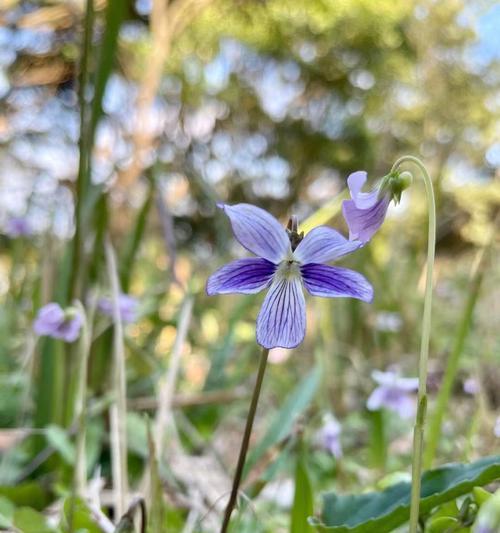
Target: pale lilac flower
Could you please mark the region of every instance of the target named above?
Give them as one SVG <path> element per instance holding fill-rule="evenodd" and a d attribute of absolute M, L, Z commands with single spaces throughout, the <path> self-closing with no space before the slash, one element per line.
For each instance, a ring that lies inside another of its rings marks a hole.
<path fill-rule="evenodd" d="M 341 425 L 333 415 L 325 416 L 323 425 L 319 432 L 319 439 L 322 447 L 330 453 L 337 459 L 342 458 L 342 447 L 340 437 L 341 437 L 342 429 Z"/>
<path fill-rule="evenodd" d="M 378 383 L 378 387 L 371 394 L 367 401 L 367 408 L 371 411 L 375 411 L 384 408 L 397 413 L 402 418 L 410 418 L 414 416 L 416 409 L 415 400 L 412 393 L 417 390 L 419 385 L 418 378 L 403 378 L 393 371 L 384 372 L 378 371 L 372 371 L 372 378 Z"/>
<path fill-rule="evenodd" d="M 125 294 L 121 294 L 118 299 L 118 303 L 121 319 L 124 323 L 132 323 L 136 321 L 138 317 L 138 307 L 139 303 L 136 298 Z M 104 314 L 110 317 L 113 317 L 113 303 L 112 299 L 108 297 L 104 297 L 99 300 L 98 305 L 99 310 Z"/>
<path fill-rule="evenodd" d="M 296 217 L 292 217 L 286 231 L 272 215 L 257 207 L 247 204 L 238 204 L 233 206 L 225 205 L 220 206 L 229 217 L 235 237 L 248 250 L 259 257 L 240 259 L 227 264 L 210 276 L 207 283 L 208 295 L 232 293 L 254 294 L 264 289 L 269 289 L 257 319 L 257 343 L 266 348 L 292 348 L 301 343 L 305 336 L 306 324 L 305 302 L 303 288 L 313 295 L 327 297 L 352 297 L 368 302 L 372 301 L 373 289 L 369 282 L 357 272 L 344 268 L 328 266 L 324 264 L 354 251 L 362 244 L 356 241 L 349 241 L 333 229 L 325 226 L 316 227 L 305 236 L 298 233 Z"/>
<path fill-rule="evenodd" d="M 40 336 L 49 336 L 56 339 L 60 339 L 69 342 L 74 342 L 79 336 L 83 321 L 81 314 L 76 310 L 71 308 L 65 311 L 56 303 L 49 303 L 41 308 L 38 312 L 33 327 L 36 334 Z"/>
<path fill-rule="evenodd" d="M 392 199 L 398 204 L 402 192 L 411 182 L 411 174 L 407 172 L 400 173 L 397 171 L 384 177 L 379 187 L 375 187 L 369 192 L 361 192 L 367 178 L 367 173 L 363 171 L 358 171 L 351 174 L 347 181 L 352 200 L 344 200 L 342 208 L 343 214 L 349 229 L 349 239 L 358 240 L 364 243 L 368 242 L 384 222 L 389 203 Z"/>
<path fill-rule="evenodd" d="M 463 389 L 465 393 L 471 395 L 475 395 L 480 392 L 480 388 L 479 383 L 477 379 L 473 377 L 471 377 L 466 379 L 463 385 Z"/>
<path fill-rule="evenodd" d="M 27 218 L 23 217 L 11 217 L 7 222 L 5 229 L 5 234 L 12 238 L 16 238 L 24 236 L 28 236 L 32 235 L 33 231 L 32 227 Z"/>

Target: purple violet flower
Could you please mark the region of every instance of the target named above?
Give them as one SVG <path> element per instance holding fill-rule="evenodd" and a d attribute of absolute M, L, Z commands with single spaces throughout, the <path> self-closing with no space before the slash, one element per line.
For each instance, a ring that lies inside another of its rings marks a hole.
<path fill-rule="evenodd" d="M 12 238 L 16 238 L 24 236 L 28 236 L 32 235 L 33 231 L 32 227 L 27 218 L 23 217 L 11 217 L 7 222 L 5 230 L 6 235 Z"/>
<path fill-rule="evenodd" d="M 368 242 L 384 222 L 389 203 L 393 199 L 397 204 L 400 200 L 402 191 L 411 184 L 411 174 L 407 172 L 397 172 L 389 174 L 383 178 L 380 186 L 374 188 L 369 192 L 361 192 L 367 178 L 367 174 L 364 170 L 351 173 L 347 180 L 352 200 L 344 200 L 342 208 L 343 214 L 349 229 L 349 239 L 358 240 L 364 243 Z"/>
<path fill-rule="evenodd" d="M 349 241 L 336 231 L 326 226 L 316 227 L 305 236 L 299 234 L 296 217 L 292 217 L 286 230 L 272 215 L 260 208 L 247 204 L 219 205 L 229 217 L 235 237 L 246 249 L 259 257 L 239 259 L 224 266 L 209 277 L 207 284 L 207 295 L 234 293 L 253 294 L 269 287 L 257 320 L 257 342 L 265 348 L 294 348 L 304 340 L 306 325 L 304 286 L 311 295 L 326 297 L 352 297 L 368 302 L 372 301 L 373 289 L 369 282 L 360 274 L 349 269 L 329 266 L 324 264 L 354 251 L 362 245 L 357 241 Z"/>
<path fill-rule="evenodd" d="M 322 447 L 330 453 L 337 459 L 341 458 L 343 453 L 340 437 L 341 437 L 342 429 L 341 425 L 333 415 L 327 415 L 324 419 L 324 423 L 319 432 L 319 439 Z"/>
<path fill-rule="evenodd" d="M 72 308 L 64 311 L 59 304 L 52 302 L 42 307 L 38 312 L 33 327 L 36 334 L 40 336 L 49 336 L 56 339 L 60 339 L 66 342 L 74 342 L 79 336 L 83 321 L 81 314 L 76 310 Z"/>
<path fill-rule="evenodd" d="M 125 294 L 121 294 L 118 299 L 118 304 L 121 318 L 124 323 L 132 323 L 136 321 L 138 317 L 138 307 L 139 303 L 136 298 Z M 113 317 L 113 300 L 107 296 L 99 300 L 98 305 L 99 310 L 104 314 L 110 317 Z"/>
<path fill-rule="evenodd" d="M 465 393 L 471 395 L 475 395 L 479 393 L 480 389 L 480 385 L 477 379 L 473 377 L 470 377 L 465 380 L 463 385 L 463 389 Z"/>
<path fill-rule="evenodd" d="M 369 411 L 374 411 L 385 408 L 396 413 L 402 418 L 408 419 L 414 417 L 416 409 L 415 400 L 411 393 L 417 390 L 419 383 L 418 378 L 403 378 L 393 371 L 384 372 L 378 371 L 372 371 L 372 377 L 379 385 L 372 393 L 367 401 L 367 407 Z"/>

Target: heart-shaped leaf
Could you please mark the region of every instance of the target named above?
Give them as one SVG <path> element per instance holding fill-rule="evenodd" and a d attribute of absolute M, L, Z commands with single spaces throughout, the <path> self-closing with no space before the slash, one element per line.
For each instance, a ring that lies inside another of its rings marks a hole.
<path fill-rule="evenodd" d="M 411 484 L 407 482 L 402 482 L 392 486 L 381 492 L 374 492 L 358 495 L 341 495 L 330 493 L 324 495 L 323 523 L 315 519 L 309 521 L 316 526 L 317 531 L 340 533 L 389 533 L 409 520 Z M 500 478 L 500 456 L 485 457 L 472 464 L 450 464 L 424 473 L 422 477 L 420 514 L 428 513 L 437 506 L 470 492 L 476 486 L 484 485 Z"/>

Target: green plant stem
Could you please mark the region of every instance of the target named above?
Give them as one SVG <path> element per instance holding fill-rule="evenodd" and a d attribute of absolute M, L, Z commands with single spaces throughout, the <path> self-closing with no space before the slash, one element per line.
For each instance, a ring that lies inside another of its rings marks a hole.
<path fill-rule="evenodd" d="M 418 528 L 421 482 L 422 460 L 424 440 L 424 432 L 427 404 L 427 374 L 431 321 L 433 271 L 435 255 L 436 231 L 436 214 L 435 201 L 432 181 L 425 166 L 418 158 L 411 156 L 403 156 L 394 163 L 392 171 L 396 170 L 404 163 L 412 163 L 418 167 L 421 173 L 425 186 L 428 204 L 428 235 L 427 266 L 422 331 L 419 365 L 419 382 L 417 415 L 414 429 L 413 448 L 412 479 L 410 517 L 410 533 L 416 533 Z"/>
<path fill-rule="evenodd" d="M 484 275 L 485 247 L 478 252 L 478 255 L 470 277 L 469 289 L 462 316 L 452 351 L 446 363 L 445 373 L 443 379 L 437 398 L 436 405 L 430 420 L 428 441 L 424 456 L 424 468 L 431 468 L 437 449 L 441 433 L 442 422 L 451 396 L 452 390 L 459 368 L 459 361 L 464 349 L 465 341 L 472 322 L 473 313 L 478 297 Z"/>
<path fill-rule="evenodd" d="M 81 264 L 83 206 L 90 170 L 90 159 L 92 148 L 92 142 L 89 129 L 90 111 L 86 94 L 88 90 L 90 58 L 91 54 L 94 17 L 94 0 L 87 0 L 84 24 L 83 51 L 80 65 L 79 88 L 78 95 L 80 111 L 79 163 L 75 199 L 75 232 L 71 254 L 72 265 L 66 301 L 76 297 L 79 290 L 79 279 Z"/>
<path fill-rule="evenodd" d="M 246 456 L 248 451 L 249 443 L 261 390 L 267 364 L 269 350 L 263 347 L 260 357 L 258 371 L 253 393 L 250 408 L 247 417 L 245 429 L 233 482 L 230 498 L 226 508 L 223 523 L 221 529 L 221 533 L 226 533 L 228 528 L 232 512 L 235 506 L 237 499 L 239 487 L 241 480 L 245 463 Z"/>

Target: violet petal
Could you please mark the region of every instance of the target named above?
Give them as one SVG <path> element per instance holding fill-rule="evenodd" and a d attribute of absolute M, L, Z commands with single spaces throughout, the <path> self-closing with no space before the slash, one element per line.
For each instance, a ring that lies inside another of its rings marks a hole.
<path fill-rule="evenodd" d="M 283 278 L 274 281 L 264 301 L 257 320 L 257 342 L 262 346 L 269 349 L 277 347 L 288 348 L 294 348 L 303 341 L 305 334 L 306 324 L 305 301 L 301 281 L 297 278 Z"/>
<path fill-rule="evenodd" d="M 358 241 L 348 240 L 338 232 L 327 226 L 319 226 L 310 231 L 299 244 L 294 252 L 294 257 L 303 264 L 314 263 L 325 263 L 329 262 L 354 251 L 360 247 L 362 243 Z"/>
<path fill-rule="evenodd" d="M 371 302 L 373 299 L 373 288 L 369 282 L 359 273 L 349 269 L 317 264 L 309 264 L 301 266 L 301 271 L 305 286 L 309 293 L 315 296 L 330 297 L 350 297 L 359 299 L 366 302 Z"/>
<path fill-rule="evenodd" d="M 208 280 L 206 290 L 208 295 L 234 293 L 253 294 L 258 292 L 265 288 L 270 283 L 276 269 L 275 265 L 265 259 L 257 258 L 246 258 L 234 261 L 224 266 L 211 275 Z"/>
<path fill-rule="evenodd" d="M 242 203 L 231 206 L 224 204 L 221 207 L 228 216 L 230 220 L 234 234 L 237 239 L 246 249 L 260 257 L 277 264 L 284 259 L 290 249 L 290 242 L 284 227 L 270 214 L 260 208 L 247 204 Z"/>

